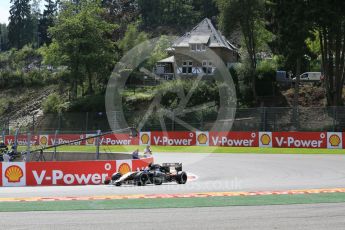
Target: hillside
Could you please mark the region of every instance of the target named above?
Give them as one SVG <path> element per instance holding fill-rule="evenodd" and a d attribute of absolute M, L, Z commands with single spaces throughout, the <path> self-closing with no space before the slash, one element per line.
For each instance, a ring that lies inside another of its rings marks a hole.
<path fill-rule="evenodd" d="M 57 91 L 57 87 L 54 85 L 43 87 L 37 87 L 23 88 L 19 87 L 0 91 L 0 119 L 2 127 L 7 126 L 9 120 L 11 127 L 26 127 L 32 122 L 33 116 L 38 117 L 43 115 L 42 102 L 52 93 Z"/>

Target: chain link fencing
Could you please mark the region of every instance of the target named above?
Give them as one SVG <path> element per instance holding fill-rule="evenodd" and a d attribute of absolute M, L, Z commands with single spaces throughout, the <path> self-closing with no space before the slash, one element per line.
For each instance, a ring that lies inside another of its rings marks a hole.
<path fill-rule="evenodd" d="M 193 129 L 203 131 L 207 131 L 211 130 L 215 123 L 221 123 L 220 127 L 226 124 L 232 123 L 231 131 L 333 131 L 343 131 L 345 128 L 345 107 L 303 108 L 305 107 L 291 108 L 284 108 L 261 107 L 257 108 L 245 108 L 229 109 L 231 114 L 235 113 L 235 116 L 227 116 L 220 117 L 216 110 L 212 111 L 193 111 L 178 115 L 161 116 L 156 113 L 151 114 L 143 123 L 141 131 L 185 131 Z M 131 111 L 123 112 L 115 111 L 110 113 L 102 112 L 68 113 L 52 114 L 45 114 L 41 116 L 32 116 L 25 124 L 18 125 L 18 119 L 11 119 L 11 117 L 0 117 L 0 123 L 3 135 L 13 134 L 18 128 L 20 133 L 27 133 L 38 134 L 43 133 L 48 134 L 55 133 L 57 129 L 61 133 L 95 133 L 98 129 L 103 132 L 129 127 L 127 126 L 137 127 L 145 117 L 145 113 L 141 111 Z M 220 129 L 216 131 L 229 131 Z"/>

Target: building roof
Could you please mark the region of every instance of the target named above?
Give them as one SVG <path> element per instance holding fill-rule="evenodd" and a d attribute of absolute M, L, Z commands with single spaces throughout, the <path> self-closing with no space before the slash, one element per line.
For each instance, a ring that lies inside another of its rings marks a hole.
<path fill-rule="evenodd" d="M 160 63 L 174 63 L 175 61 L 175 57 L 173 56 L 166 58 L 159 61 L 157 62 Z"/>
<path fill-rule="evenodd" d="M 206 18 L 204 20 L 200 22 L 197 26 L 192 29 L 192 31 L 188 32 L 181 37 L 179 38 L 175 41 L 174 42 L 172 46 L 173 48 L 180 47 L 189 47 L 190 44 L 207 44 L 207 46 L 211 48 L 214 47 L 221 47 L 226 48 L 230 50 L 237 51 L 237 47 L 232 44 L 215 28 L 210 19 Z"/>

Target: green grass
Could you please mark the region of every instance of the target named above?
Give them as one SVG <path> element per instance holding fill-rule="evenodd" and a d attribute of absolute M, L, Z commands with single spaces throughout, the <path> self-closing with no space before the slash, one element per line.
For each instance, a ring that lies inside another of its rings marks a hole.
<path fill-rule="evenodd" d="M 315 149 L 293 148 L 268 148 L 246 147 L 215 147 L 193 146 L 186 147 L 182 146 L 152 146 L 152 152 L 171 152 L 194 153 L 230 153 L 234 154 L 236 153 L 241 154 L 245 153 L 262 154 L 345 154 L 345 149 Z M 133 152 L 137 147 L 141 151 L 145 150 L 143 146 L 101 146 L 100 150 L 103 152 Z M 62 146 L 56 150 L 60 151 L 96 152 L 96 148 L 93 146 Z"/>
<path fill-rule="evenodd" d="M 18 203 L 14 202 L 0 202 L 0 212 L 36 211 L 56 211 L 79 210 L 105 210 L 126 209 L 171 208 L 211 207 L 238 206 L 249 206 L 272 205 L 304 204 L 327 203 L 345 203 L 345 193 L 333 193 L 331 194 L 319 194 L 297 195 L 279 195 L 257 196 L 235 197 L 222 197 L 200 198 L 178 198 L 156 199 L 144 199 L 122 200 L 108 200 L 86 201 L 60 201 L 38 202 L 22 202 Z"/>

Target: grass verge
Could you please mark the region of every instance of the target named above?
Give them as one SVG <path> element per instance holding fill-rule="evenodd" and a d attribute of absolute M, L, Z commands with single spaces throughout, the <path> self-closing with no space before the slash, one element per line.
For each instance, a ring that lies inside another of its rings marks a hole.
<path fill-rule="evenodd" d="M 332 193 L 330 194 L 315 194 L 293 195 L 277 195 L 257 196 L 235 197 L 221 197 L 199 198 L 177 198 L 155 199 L 144 199 L 122 200 L 108 200 L 86 201 L 59 201 L 37 202 L 23 202 L 19 203 L 15 202 L 2 202 L 0 205 L 0 212 L 46 211 L 59 211 L 82 210 L 105 210 L 128 209 L 143 209 L 166 208 L 181 208 L 204 207 L 244 206 L 276 205 L 301 204 L 330 203 L 345 203 L 345 193 Z"/>

